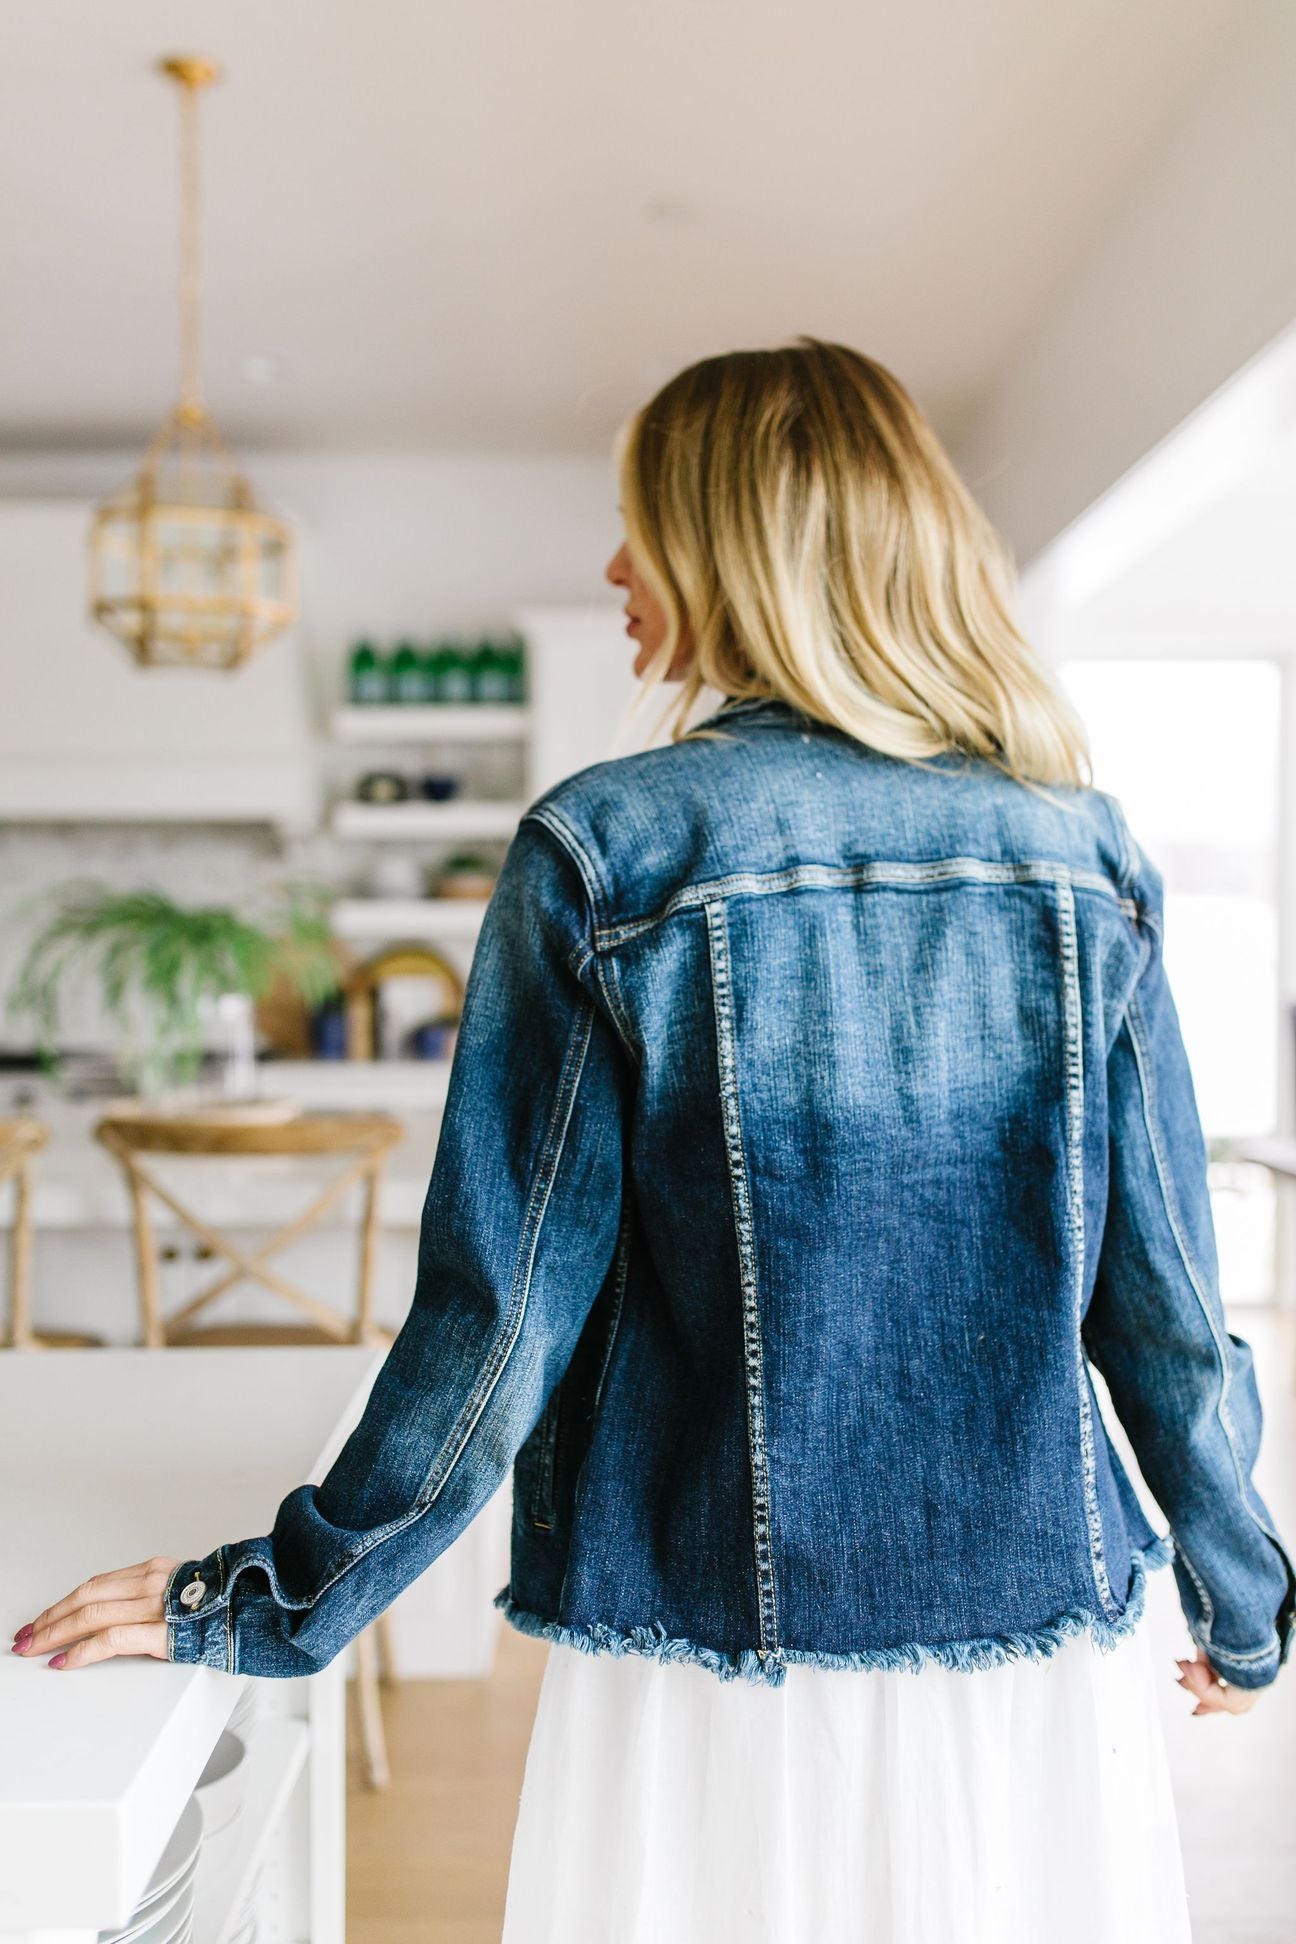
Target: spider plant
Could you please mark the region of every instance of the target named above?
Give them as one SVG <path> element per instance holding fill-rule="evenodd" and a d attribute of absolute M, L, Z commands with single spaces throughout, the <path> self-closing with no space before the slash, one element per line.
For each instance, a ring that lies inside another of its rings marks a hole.
<path fill-rule="evenodd" d="M 66 885 L 53 894 L 53 910 L 31 943 L 8 995 L 11 1013 L 31 1020 L 43 1058 L 54 1064 L 63 1001 L 69 983 L 97 975 L 102 1007 L 118 1032 L 122 1069 L 150 1097 L 194 1078 L 203 1055 L 204 1014 L 212 1002 L 231 992 L 258 1000 L 275 980 L 283 979 L 312 1007 L 337 990 L 337 967 L 330 948 L 326 895 L 313 890 L 295 889 L 280 910 L 261 924 L 223 907 L 183 907 L 155 890 L 119 892 L 89 880 Z"/>

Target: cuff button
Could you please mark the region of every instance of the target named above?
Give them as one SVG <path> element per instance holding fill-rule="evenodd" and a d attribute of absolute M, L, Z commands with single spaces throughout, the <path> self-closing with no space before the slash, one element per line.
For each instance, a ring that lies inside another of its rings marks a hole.
<path fill-rule="evenodd" d="M 190 1609 L 196 1609 L 205 1596 L 207 1589 L 206 1584 L 200 1578 L 196 1578 L 191 1582 L 185 1585 L 180 1592 L 179 1597 L 181 1604 Z"/>

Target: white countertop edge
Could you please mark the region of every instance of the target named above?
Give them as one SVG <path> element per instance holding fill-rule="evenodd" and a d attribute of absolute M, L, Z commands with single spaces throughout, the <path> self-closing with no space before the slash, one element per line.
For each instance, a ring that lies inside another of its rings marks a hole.
<path fill-rule="evenodd" d="M 0 1944 L 11 1938 L 25 1944 L 92 1943 L 101 1928 L 122 1924 L 134 1909 L 208 1759 L 250 1677 L 228 1674 L 202 1666 L 158 1663 L 157 1676 L 179 1684 L 183 1696 L 145 1756 L 124 1795 L 114 1799 L 18 1800 L 11 1796 L 0 1804 Z M 376 1346 L 305 1480 L 315 1484 L 321 1480 L 362 1414 L 374 1377 L 388 1352 Z M 106 1374 L 114 1358 L 156 1357 L 174 1370 L 178 1359 L 233 1359 L 249 1355 L 242 1347 L 176 1348 L 151 1352 L 114 1348 L 56 1353 L 65 1360 L 91 1360 Z M 36 1928 L 49 1913 L 32 1904 L 33 1878 L 62 1881 L 61 1928 Z M 337 1356 L 340 1351 L 324 1346 L 316 1351 L 265 1351 L 268 1356 Z M 343 1678 L 341 1657 L 314 1679 Z M 10 1866 L 20 1855 L 24 1865 L 20 1874 Z"/>

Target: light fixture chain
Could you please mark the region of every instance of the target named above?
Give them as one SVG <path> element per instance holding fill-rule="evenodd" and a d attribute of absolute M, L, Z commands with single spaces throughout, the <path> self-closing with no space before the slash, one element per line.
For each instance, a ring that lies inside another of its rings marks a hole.
<path fill-rule="evenodd" d="M 198 87 L 183 84 L 179 90 L 180 108 L 179 141 L 180 209 L 179 216 L 179 259 L 180 407 L 186 417 L 200 418 L 203 414 L 201 323 L 202 283 L 200 212 L 201 177 L 198 132 Z"/>

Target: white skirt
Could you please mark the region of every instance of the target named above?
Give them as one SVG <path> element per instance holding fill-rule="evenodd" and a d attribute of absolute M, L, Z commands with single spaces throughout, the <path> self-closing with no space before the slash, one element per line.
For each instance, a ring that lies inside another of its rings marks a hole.
<path fill-rule="evenodd" d="M 1096 1944 L 1185 1944 L 1190 1935 L 1179 1845 L 1145 1619 L 1107 1651 L 1080 1633 L 1046 1660 L 1021 1660 L 970 1673 L 943 1669 L 856 1671 L 793 1665 L 779 1688 L 719 1679 L 698 1665 L 550 1647 L 526 1768 L 512 1856 L 503 1944 Z"/>

